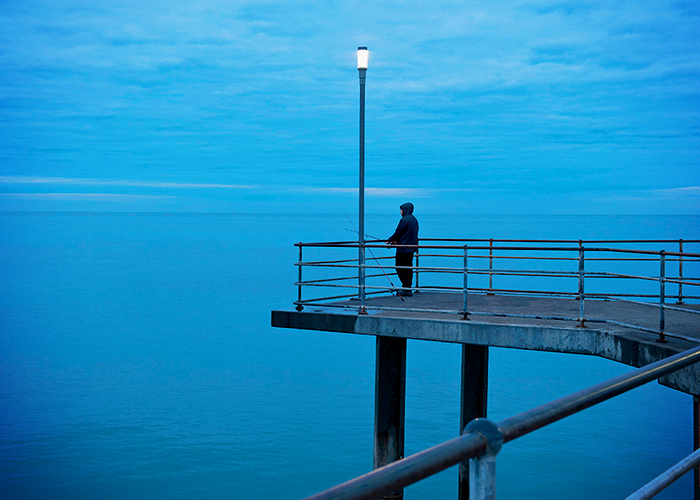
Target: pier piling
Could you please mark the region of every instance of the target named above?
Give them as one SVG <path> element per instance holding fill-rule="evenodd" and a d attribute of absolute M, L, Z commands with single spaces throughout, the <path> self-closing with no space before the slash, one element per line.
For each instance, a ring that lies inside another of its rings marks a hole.
<path fill-rule="evenodd" d="M 404 457 L 405 386 L 406 376 L 406 348 L 407 340 L 403 338 L 376 336 L 376 343 L 375 428 L 374 445 L 374 470 Z M 383 498 L 395 500 L 403 498 L 403 489 Z"/>
<path fill-rule="evenodd" d="M 460 432 L 470 422 L 476 418 L 485 418 L 487 414 L 488 370 L 488 346 L 469 344 L 462 344 L 461 386 L 460 409 Z M 458 496 L 459 500 L 467 500 L 469 496 L 469 462 L 465 461 L 459 464 L 459 483 Z"/>

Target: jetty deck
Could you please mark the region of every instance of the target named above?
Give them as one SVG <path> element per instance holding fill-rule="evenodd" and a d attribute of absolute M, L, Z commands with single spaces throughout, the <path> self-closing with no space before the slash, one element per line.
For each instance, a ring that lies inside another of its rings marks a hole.
<path fill-rule="evenodd" d="M 606 300 L 586 300 L 586 319 L 583 329 L 574 319 L 579 316 L 580 304 L 577 299 L 477 294 L 468 296 L 469 314 L 466 322 L 458 311 L 462 308 L 463 296 L 455 293 L 419 292 L 402 300 L 394 294 L 366 299 L 368 314 L 358 314 L 358 299 L 333 302 L 322 307 L 308 307 L 302 311 L 272 311 L 272 325 L 277 327 L 424 340 L 580 354 L 596 355 L 632 366 L 639 367 L 697 346 L 700 342 L 700 304 L 667 305 L 665 312 L 665 342 L 659 342 L 659 335 L 654 332 L 659 330 L 659 306 L 652 304 L 643 304 Z M 700 367 L 690 367 L 664 380 L 664 384 L 690 394 L 700 394 Z M 622 325 L 635 325 L 646 330 Z"/>

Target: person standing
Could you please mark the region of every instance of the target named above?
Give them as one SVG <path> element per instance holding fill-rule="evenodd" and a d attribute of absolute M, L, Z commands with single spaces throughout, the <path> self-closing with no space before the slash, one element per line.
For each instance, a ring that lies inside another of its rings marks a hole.
<path fill-rule="evenodd" d="M 402 217 L 395 231 L 387 240 L 388 245 L 396 245 L 396 255 L 395 260 L 396 272 L 402 284 L 402 289 L 397 292 L 399 296 L 410 296 L 414 293 L 412 292 L 413 262 L 413 255 L 417 249 L 419 224 L 416 218 L 413 214 L 414 207 L 412 203 L 406 203 L 400 206 L 400 212 Z"/>

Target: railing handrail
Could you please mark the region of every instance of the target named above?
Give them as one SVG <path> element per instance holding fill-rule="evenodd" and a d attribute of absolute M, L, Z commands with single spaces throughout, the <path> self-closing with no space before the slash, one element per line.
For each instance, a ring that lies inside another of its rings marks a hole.
<path fill-rule="evenodd" d="M 581 247 L 552 247 L 530 246 L 502 246 L 494 247 L 489 245 L 485 246 L 469 245 L 469 250 L 488 250 L 511 251 L 563 251 L 578 252 Z M 460 250 L 464 248 L 464 245 L 395 245 L 364 243 L 364 248 L 376 248 L 387 249 L 405 248 L 424 249 L 437 249 Z M 660 251 L 656 250 L 646 250 L 600 247 L 584 247 L 585 251 L 619 253 L 624 253 L 648 255 L 658 255 Z M 293 244 L 298 247 L 359 248 L 359 242 L 342 242 L 300 242 Z M 700 258 L 700 253 L 681 252 L 663 251 L 667 255 Z M 531 240 L 531 242 L 539 241 L 544 242 L 549 242 L 545 240 Z M 673 242 L 678 243 L 678 239 Z"/>
<path fill-rule="evenodd" d="M 309 497 L 305 500 L 368 500 L 375 499 L 421 480 L 466 460 L 483 454 L 489 446 L 489 439 L 479 432 L 467 431 L 469 424 L 462 435 L 400 460 Z M 700 361 L 700 347 L 696 347 L 608 380 L 499 422 L 495 424 L 503 444 L 647 383 Z"/>
<path fill-rule="evenodd" d="M 669 469 L 626 498 L 625 500 L 644 500 L 651 499 L 694 467 L 700 464 L 700 448 L 686 457 Z"/>
<path fill-rule="evenodd" d="M 588 240 L 566 239 L 510 239 L 482 238 L 476 239 L 444 238 L 420 238 L 419 241 L 439 241 L 462 242 L 478 241 L 479 242 L 527 242 L 532 243 L 536 242 L 541 243 L 571 243 L 576 244 L 580 243 L 585 244 L 596 243 L 594 244 L 605 243 L 677 243 L 681 242 L 686 243 L 700 243 L 700 240 L 694 239 L 693 240 L 687 239 L 632 239 Z"/>
<path fill-rule="evenodd" d="M 507 242 L 512 243 L 516 242 L 537 243 L 556 243 L 589 244 L 593 243 L 597 244 L 604 243 L 628 243 L 632 244 L 647 243 L 700 243 L 700 239 L 608 239 L 594 240 L 572 239 L 509 239 L 487 238 L 430 238 L 420 237 L 419 241 L 471 242 L 492 242 L 496 243 Z M 353 243 L 357 244 L 358 240 L 344 240 L 336 242 L 324 242 L 327 243 Z M 365 241 L 365 243 L 380 242 L 384 242 L 386 240 L 376 239 Z M 309 244 L 300 242 L 294 245 Z"/>
<path fill-rule="evenodd" d="M 375 256 L 371 249 L 395 249 L 408 248 L 416 251 L 416 265 L 409 267 L 416 272 L 416 289 L 427 291 L 432 287 L 418 286 L 418 277 L 423 273 L 463 275 L 463 286 L 449 289 L 463 294 L 462 319 L 469 319 L 468 294 L 485 291 L 484 287 L 467 287 L 468 276 L 488 277 L 488 295 L 518 293 L 517 286 L 503 287 L 493 286 L 493 277 L 507 276 L 519 279 L 527 277 L 550 280 L 543 286 L 534 286 L 535 290 L 519 290 L 524 295 L 576 297 L 579 301 L 578 326 L 583 327 L 587 321 L 600 321 L 586 318 L 584 303 L 586 299 L 617 299 L 623 297 L 642 299 L 656 299 L 659 315 L 659 330 L 652 330 L 647 326 L 623 325 L 646 332 L 657 332 L 659 342 L 666 342 L 665 315 L 667 298 L 674 297 L 677 304 L 684 304 L 686 300 L 700 300 L 700 295 L 687 293 L 688 287 L 700 287 L 699 277 L 683 275 L 684 265 L 700 262 L 700 253 L 685 252 L 683 246 L 700 240 L 578 240 L 452 239 L 422 238 L 417 245 L 387 245 L 384 241 L 363 243 L 362 247 L 370 250 L 373 259 L 361 262 L 357 259 L 316 260 L 304 262 L 302 256 L 304 248 L 360 248 L 360 242 L 354 241 L 295 243 L 299 250 L 299 259 L 295 264 L 298 268 L 299 278 L 295 284 L 298 288 L 297 310 L 302 311 L 305 304 L 327 305 L 317 298 L 302 300 L 302 287 L 340 287 L 355 288 L 360 299 L 359 311 L 361 315 L 372 309 L 383 310 L 376 304 L 366 304 L 365 292 L 383 289 L 387 291 L 396 288 L 379 260 L 392 257 Z M 640 289 L 632 292 L 606 289 L 585 293 L 585 282 L 592 280 L 599 282 L 608 279 L 619 279 L 659 283 L 658 294 Z M 315 279 L 307 281 L 302 280 L 302 268 L 331 267 L 347 271 L 357 269 L 358 284 L 339 284 L 338 281 L 349 280 L 354 276 L 346 276 L 336 279 Z M 615 269 L 586 268 L 586 263 L 623 262 L 637 264 L 659 262 L 659 271 L 648 275 L 641 273 L 619 272 Z M 579 262 L 575 269 L 532 269 L 539 266 L 525 266 L 508 263 L 494 268 L 494 262 L 508 262 L 508 258 L 518 262 L 524 260 L 542 262 L 558 261 Z M 670 243 L 678 245 L 678 251 L 590 246 L 605 243 L 623 243 L 627 245 Z M 376 279 L 382 275 L 365 276 L 368 269 L 380 269 L 390 282 L 390 287 L 371 286 L 367 281 Z M 459 258 L 462 262 L 439 266 L 423 264 L 426 259 Z M 578 289 L 561 288 L 558 283 L 552 288 L 552 279 L 561 280 L 577 279 Z M 488 267 L 469 267 L 467 263 L 469 258 L 488 260 Z M 437 241 L 477 244 L 449 245 L 424 244 Z M 674 286 L 674 294 L 667 294 L 666 285 Z M 678 273 L 667 268 L 670 263 L 677 265 Z M 678 333 L 668 335 L 678 338 L 686 338 Z M 400 266 L 391 266 L 392 270 L 409 268 Z M 609 318 L 601 321 L 619 324 Z M 529 243 L 517 247 L 514 243 Z"/>

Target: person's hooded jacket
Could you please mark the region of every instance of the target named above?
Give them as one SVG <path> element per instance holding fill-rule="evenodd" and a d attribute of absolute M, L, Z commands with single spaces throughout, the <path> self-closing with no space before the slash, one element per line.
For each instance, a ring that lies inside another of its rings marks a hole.
<path fill-rule="evenodd" d="M 397 252 L 414 252 L 418 249 L 407 247 L 400 247 L 404 245 L 418 246 L 418 234 L 419 224 L 413 213 L 414 206 L 410 203 L 405 203 L 399 207 L 403 211 L 403 215 L 394 233 L 389 237 L 387 241 L 397 245 Z"/>

